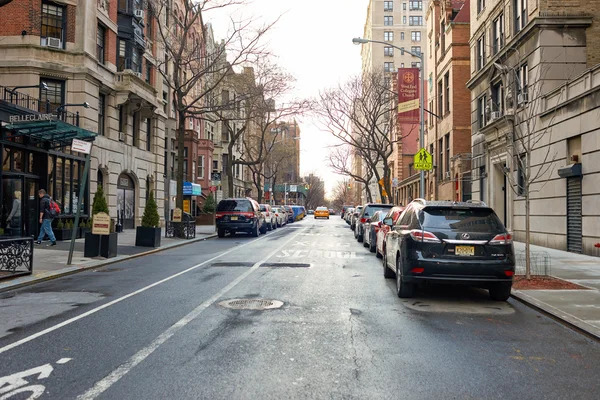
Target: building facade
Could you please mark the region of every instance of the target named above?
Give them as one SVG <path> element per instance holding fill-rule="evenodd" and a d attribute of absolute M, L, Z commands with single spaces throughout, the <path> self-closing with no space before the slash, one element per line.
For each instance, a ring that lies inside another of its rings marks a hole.
<path fill-rule="evenodd" d="M 530 223 L 531 243 L 588 254 L 596 253 L 594 245 L 599 242 L 597 172 L 600 168 L 594 156 L 599 149 L 597 137 L 599 123 L 597 104 L 597 64 L 600 59 L 598 2 L 559 2 L 543 0 L 536 3 L 515 0 L 511 1 L 480 1 L 471 3 L 471 77 L 467 84 L 471 92 L 471 109 L 473 197 L 490 204 L 518 240 L 524 240 L 527 219 Z"/>

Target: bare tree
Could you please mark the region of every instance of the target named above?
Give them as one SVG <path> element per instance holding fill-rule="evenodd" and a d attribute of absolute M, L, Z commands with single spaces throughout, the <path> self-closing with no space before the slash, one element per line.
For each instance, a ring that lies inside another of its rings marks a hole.
<path fill-rule="evenodd" d="M 385 71 L 375 71 L 351 79 L 335 88 L 320 93 L 316 108 L 319 122 L 324 129 L 345 144 L 355 149 L 354 155 L 361 157 L 372 174 L 378 182 L 383 179 L 383 186 L 379 186 L 380 195 L 383 202 L 392 193 L 390 159 L 394 151 L 394 145 L 402 140 L 409 133 L 394 134 L 397 121 L 396 94 L 391 90 Z M 360 182 L 366 181 L 363 176 Z"/>
<path fill-rule="evenodd" d="M 372 202 L 373 198 L 369 183 L 373 177 L 374 169 L 370 168 L 367 168 L 363 175 L 363 171 L 355 171 L 352 165 L 353 154 L 357 155 L 362 158 L 362 148 L 355 148 L 349 145 L 340 145 L 332 148 L 329 155 L 328 165 L 336 173 L 350 178 L 354 181 L 363 184 L 368 202 Z"/>
<path fill-rule="evenodd" d="M 332 205 L 334 209 L 341 210 L 344 205 L 353 203 L 353 200 L 350 186 L 351 182 L 348 178 L 339 181 L 334 189 L 333 196 Z"/>
<path fill-rule="evenodd" d="M 314 209 L 325 204 L 325 182 L 317 175 L 311 172 L 305 179 L 305 183 L 307 187 L 306 204 L 307 209 Z"/>

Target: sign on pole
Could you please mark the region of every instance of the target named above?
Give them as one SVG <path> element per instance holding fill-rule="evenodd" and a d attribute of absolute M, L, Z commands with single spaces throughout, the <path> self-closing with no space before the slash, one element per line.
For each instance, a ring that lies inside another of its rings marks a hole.
<path fill-rule="evenodd" d="M 433 167 L 433 157 L 426 149 L 422 148 L 415 154 L 414 159 L 413 166 L 415 170 L 431 170 Z"/>
<path fill-rule="evenodd" d="M 85 154 L 90 154 L 91 150 L 92 144 L 91 142 L 88 142 L 77 139 L 73 139 L 72 141 L 71 150 Z"/>
<path fill-rule="evenodd" d="M 398 68 L 398 121 L 404 123 L 413 123 L 415 124 L 420 122 L 420 117 L 419 112 L 420 108 L 419 95 L 419 68 Z"/>
<path fill-rule="evenodd" d="M 109 215 L 105 213 L 101 212 L 93 215 L 92 227 L 92 234 L 97 235 L 110 235 L 110 226 L 111 220 Z"/>

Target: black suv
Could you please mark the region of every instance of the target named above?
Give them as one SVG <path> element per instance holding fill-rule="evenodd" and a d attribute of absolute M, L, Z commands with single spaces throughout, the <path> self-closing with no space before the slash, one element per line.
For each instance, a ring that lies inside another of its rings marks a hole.
<path fill-rule="evenodd" d="M 490 296 L 493 300 L 506 301 L 510 295 L 515 267 L 515 259 L 512 238 L 493 210 L 482 202 L 464 202 L 430 201 L 418 199 L 410 203 L 386 237 L 384 246 L 383 265 L 385 278 L 396 278 L 397 293 L 399 297 L 412 297 L 414 284 L 425 281 L 468 284 L 489 289 Z M 391 219 L 385 219 L 383 223 L 392 226 Z"/>
<path fill-rule="evenodd" d="M 267 227 L 264 215 L 261 213 L 259 204 L 255 200 L 248 198 L 229 198 L 221 200 L 217 206 L 215 218 L 216 220 L 217 232 L 219 237 L 224 237 L 226 233 L 234 234 L 237 232 L 245 232 L 250 234 L 255 237 L 258 237 L 260 233 L 266 233 Z"/>

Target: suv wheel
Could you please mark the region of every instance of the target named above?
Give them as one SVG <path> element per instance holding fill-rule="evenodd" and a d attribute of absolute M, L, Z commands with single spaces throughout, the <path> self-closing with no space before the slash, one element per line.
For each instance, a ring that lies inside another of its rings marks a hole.
<path fill-rule="evenodd" d="M 396 268 L 396 284 L 397 294 L 399 298 L 408 298 L 413 297 L 414 288 L 414 284 L 409 284 L 405 282 L 402 277 L 401 268 L 399 257 L 397 257 Z"/>
<path fill-rule="evenodd" d="M 267 231 L 271 231 L 273 228 L 272 222 L 270 222 L 267 226 Z"/>
<path fill-rule="evenodd" d="M 386 251 L 384 248 L 383 257 L 382 255 L 383 261 L 382 259 L 383 267 L 383 274 L 386 279 L 391 279 L 395 277 L 395 275 L 393 271 L 387 266 L 387 260 Z"/>
<path fill-rule="evenodd" d="M 363 242 L 364 237 L 364 233 L 361 233 L 361 229 L 362 228 L 358 227 L 358 233 L 356 235 L 357 240 L 359 243 Z"/>
<path fill-rule="evenodd" d="M 225 229 L 223 228 L 218 228 L 218 229 L 217 233 L 219 238 L 223 238 L 225 235 Z"/>
<path fill-rule="evenodd" d="M 254 237 L 258 237 L 259 235 L 259 229 L 258 222 L 257 222 L 251 233 L 252 236 Z"/>
<path fill-rule="evenodd" d="M 489 294 L 491 299 L 495 301 L 507 301 L 510 296 L 511 292 L 512 283 L 497 283 L 489 288 Z"/>

